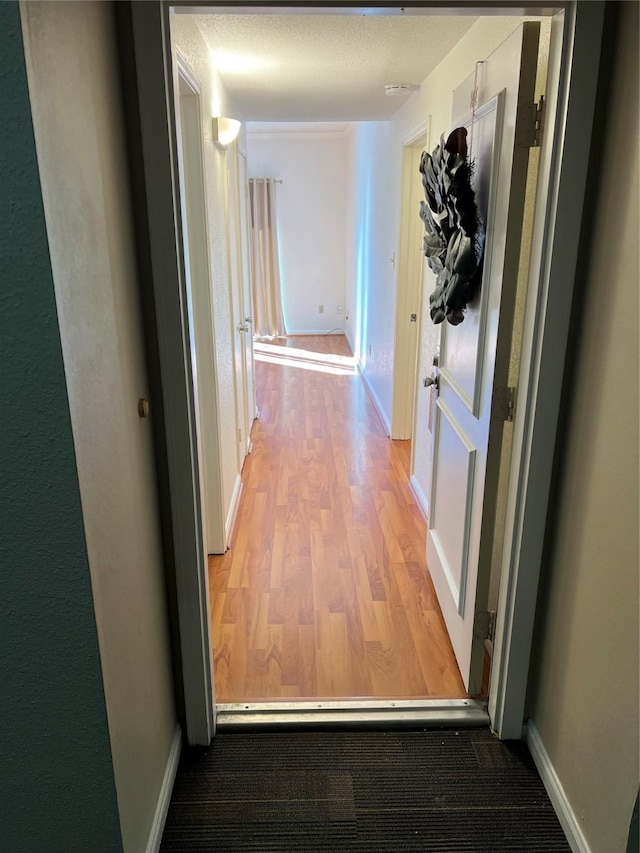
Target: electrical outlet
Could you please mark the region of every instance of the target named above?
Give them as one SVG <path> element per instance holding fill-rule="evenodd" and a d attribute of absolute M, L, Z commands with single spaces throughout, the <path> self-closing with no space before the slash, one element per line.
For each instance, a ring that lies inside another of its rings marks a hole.
<path fill-rule="evenodd" d="M 320 304 L 319 306 L 318 304 L 318 312 L 319 314 L 323 314 L 324 312 L 324 305 Z"/>
<path fill-rule="evenodd" d="M 338 305 L 337 308 L 337 313 L 338 315 L 342 315 L 343 311 L 343 307 L 342 305 Z"/>

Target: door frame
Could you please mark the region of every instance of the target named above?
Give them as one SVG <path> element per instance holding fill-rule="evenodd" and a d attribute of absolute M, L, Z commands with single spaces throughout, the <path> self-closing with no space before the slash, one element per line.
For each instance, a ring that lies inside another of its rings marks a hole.
<path fill-rule="evenodd" d="M 160 376 L 162 386 L 171 518 L 174 553 L 180 653 L 187 739 L 190 744 L 209 745 L 215 732 L 215 707 L 209 617 L 207 564 L 204 546 L 194 401 L 180 210 L 176 127 L 175 120 L 168 122 L 174 111 L 174 90 L 171 63 L 168 10 L 154 2 L 147 4 L 131 3 L 131 20 L 135 41 L 134 52 L 136 61 L 145 56 L 145 66 L 135 70 L 139 103 L 146 214 L 149 233 L 153 298 L 155 303 Z"/>
<path fill-rule="evenodd" d="M 415 394 L 417 377 L 417 358 L 420 336 L 420 296 L 423 282 L 424 258 L 421 251 L 411 251 L 411 247 L 422 247 L 423 224 L 416 214 L 420 199 L 418 190 L 419 172 L 415 165 L 416 153 L 430 147 L 430 127 L 431 121 L 430 116 L 402 138 L 402 184 L 398 255 L 398 264 L 392 393 L 391 438 L 405 440 L 413 437 Z M 408 327 L 411 334 L 407 334 L 407 314 L 411 308 L 415 308 L 416 318 L 414 328 Z"/>
<path fill-rule="evenodd" d="M 251 332 L 250 341 L 251 362 L 248 366 L 248 381 L 246 389 L 247 420 L 248 432 L 247 452 L 251 452 L 251 428 L 257 415 L 255 380 L 255 366 L 253 342 L 253 317 L 254 311 L 252 295 L 252 275 L 248 207 L 248 180 L 247 157 L 246 144 L 238 143 L 237 150 L 239 201 L 239 222 L 241 234 L 240 248 L 243 271 L 243 306 L 244 322 L 249 323 Z"/>
<path fill-rule="evenodd" d="M 208 362 L 211 379 L 203 382 L 203 371 L 197 367 L 194 385 L 194 424 L 201 467 L 199 480 L 203 513 L 204 554 L 225 553 L 226 535 L 222 488 L 222 461 L 220 450 L 219 398 L 216 365 L 216 350 L 209 257 L 207 238 L 209 232 L 207 211 L 204 199 L 204 181 L 205 167 L 201 139 L 202 116 L 201 92 L 198 81 L 182 54 L 176 50 L 176 66 L 174 70 L 174 85 L 176 89 L 176 138 L 178 161 L 182 158 L 185 183 L 183 203 L 187 222 L 182 221 L 183 235 L 187 236 L 188 253 L 196 256 L 196 275 L 206 282 L 207 288 L 202 317 L 194 316 L 198 313 L 194 307 L 191 322 L 197 340 L 191 343 L 196 356 L 196 365 L 206 366 L 200 362 Z M 185 262 L 185 291 L 188 295 L 187 303 L 195 304 L 193 282 L 189 280 L 194 271 L 193 259 L 189 258 L 189 276 Z M 180 84 L 188 91 L 188 99 L 193 98 L 192 116 L 185 116 L 183 110 L 184 96 L 180 90 Z M 202 423 L 206 423 L 209 435 L 206 441 L 202 434 Z M 189 223 L 201 221 L 201 226 L 197 230 L 189 228 Z M 188 157 L 191 157 L 191 183 L 187 174 Z M 194 118 L 197 135 L 193 133 Z M 182 142 L 188 137 L 188 146 Z M 193 192 L 188 191 L 187 184 L 192 188 Z"/>
<path fill-rule="evenodd" d="M 514 427 L 513 460 L 508 499 L 504 555 L 488 710 L 492 727 L 500 738 L 521 738 L 539 578 L 544 544 L 574 286 L 579 250 L 601 53 L 605 8 L 604 0 L 581 4 L 573 0 L 555 5 L 558 12 L 565 12 L 553 27 L 563 29 L 562 49 L 548 76 L 558 79 L 558 90 L 548 102 L 547 127 L 541 153 L 540 186 L 548 179 L 544 203 L 537 206 L 534 228 L 534 247 L 538 262 L 532 265 L 523 343 L 519 398 Z M 169 23 L 170 3 L 164 0 L 130 4 L 142 141 L 155 301 L 156 305 L 169 470 L 188 739 L 190 743 L 207 743 L 213 733 L 214 721 L 209 624 L 202 611 L 202 583 L 206 581 L 206 566 L 202 556 L 197 465 L 187 326 L 184 321 L 183 259 L 180 252 L 175 132 L 172 121 L 173 101 Z M 344 11 L 330 2 L 288 3 L 284 9 L 271 0 L 256 8 L 242 3 L 242 12 L 260 13 L 331 10 L 354 14 L 354 7 L 371 8 L 370 2 L 352 2 Z M 399 0 L 375 9 L 398 14 L 400 6 L 417 15 L 443 12 L 440 0 L 412 4 Z M 504 14 L 539 13 L 539 5 L 516 2 L 499 10 Z M 457 13 L 481 14 L 485 4 L 476 0 Z M 237 13 L 239 7 L 201 1 L 200 6 Z"/>

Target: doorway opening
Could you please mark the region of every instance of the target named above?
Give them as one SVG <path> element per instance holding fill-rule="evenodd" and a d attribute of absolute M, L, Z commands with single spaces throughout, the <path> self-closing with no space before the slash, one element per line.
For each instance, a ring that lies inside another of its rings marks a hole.
<path fill-rule="evenodd" d="M 547 111 L 542 137 L 530 264 L 517 399 L 508 393 L 494 394 L 496 413 L 513 412 L 513 447 L 506 504 L 504 538 L 488 716 L 500 737 L 520 737 L 534 616 L 560 404 L 559 365 L 564 365 L 569 332 L 570 302 L 580 243 L 581 216 L 568 215 L 582 206 L 586 190 L 589 141 L 592 135 L 604 17 L 603 4 L 572 4 L 552 10 Z M 162 384 L 176 572 L 180 593 L 177 597 L 187 727 L 189 743 L 209 743 L 215 726 L 215 708 L 212 704 L 210 630 L 205 564 L 201 548 L 200 492 L 186 308 L 184 265 L 179 223 L 174 215 L 180 204 L 173 112 L 173 88 L 169 4 L 132 4 L 131 18 L 141 146 L 144 157 L 144 215 L 149 227 L 153 293 L 159 348 L 159 372 Z M 378 254 L 363 251 L 362 228 L 355 231 L 358 262 L 357 291 L 385 317 L 391 316 L 384 292 L 360 287 L 363 269 L 371 282 L 388 261 L 386 240 L 373 241 Z M 375 168 L 359 170 L 358 181 L 366 196 L 358 208 L 372 228 L 389 205 L 379 205 L 369 177 Z M 540 128 L 538 109 L 527 103 L 519 113 L 527 120 L 517 143 L 536 136 Z M 425 6 L 387 10 L 391 16 L 426 17 L 443 14 Z M 365 313 L 358 317 L 358 353 L 370 334 L 372 318 Z M 375 122 L 361 121 L 358 140 L 359 149 L 373 140 Z M 219 231 L 210 228 L 209 248 L 219 262 L 215 270 L 224 270 L 226 255 L 217 256 Z M 202 99 L 216 115 L 230 115 L 215 98 L 207 96 L 203 85 Z M 419 375 L 432 380 L 430 387 L 447 377 L 425 375 L 431 367 L 421 361 Z M 454 721 L 449 707 L 430 718 L 438 723 Z M 451 126 L 451 109 L 433 121 L 431 126 Z M 331 14 L 359 17 L 362 10 L 331 8 Z M 384 158 L 377 175 L 388 178 L 390 158 Z M 462 117 L 467 115 L 474 87 L 472 76 Z M 199 69 L 203 81 L 213 77 L 209 67 Z M 242 13 L 273 12 L 242 6 Z M 375 390 L 383 397 L 390 388 L 383 383 Z M 482 60 L 475 60 L 480 77 L 486 69 Z M 216 6 L 216 11 L 239 12 L 238 8 Z M 509 181 L 498 180 L 498 186 L 511 186 Z M 203 134 L 212 126 L 204 119 Z M 209 157 L 209 137 L 204 142 Z M 235 449 L 235 435 L 228 451 Z"/>
<path fill-rule="evenodd" d="M 337 329 L 314 329 L 309 314 L 294 323 L 294 332 L 303 332 L 250 348 L 246 325 L 253 311 L 246 308 L 249 259 L 239 248 L 247 243 L 246 178 L 278 178 L 287 193 L 296 182 L 281 176 L 299 160 L 317 182 L 325 145 L 331 135 L 317 121 L 311 133 L 291 123 L 265 133 L 264 124 L 253 125 L 253 132 L 216 154 L 213 173 L 226 176 L 223 208 L 230 290 L 211 305 L 214 316 L 229 312 L 232 330 L 230 352 L 218 346 L 215 365 L 231 355 L 238 440 L 232 530 L 228 524 L 225 554 L 213 555 L 209 548 L 212 649 L 218 703 L 221 707 L 278 701 L 467 700 L 488 692 L 488 661 L 475 662 L 475 674 L 468 675 L 468 659 L 455 657 L 426 561 L 427 519 L 436 496 L 455 519 L 438 541 L 461 540 L 435 550 L 446 579 L 464 573 L 472 544 L 470 481 L 481 509 L 485 450 L 479 451 L 477 470 L 467 463 L 467 481 L 458 483 L 461 495 L 444 498 L 432 481 L 434 455 L 444 432 L 436 414 L 444 410 L 431 390 L 428 421 L 421 420 L 418 354 L 439 346 L 439 331 L 426 326 L 426 296 L 423 300 L 423 260 L 417 234 L 420 187 L 417 169 L 427 144 L 425 115 L 400 150 L 404 169 L 396 169 L 388 182 L 402 183 L 401 191 L 383 183 L 376 188 L 373 173 L 376 145 L 395 151 L 399 147 L 391 117 L 365 158 L 358 148 L 380 129 L 350 124 L 344 132 L 342 165 L 334 150 L 332 166 L 318 184 L 339 186 L 342 166 L 344 193 L 358 196 L 350 221 L 334 229 L 334 243 L 323 253 L 331 221 L 349 205 L 327 205 L 323 227 L 310 227 L 314 239 L 304 245 L 305 223 L 321 206 L 322 185 L 290 205 L 290 245 L 306 255 L 295 274 L 284 275 L 299 303 L 325 314 L 325 304 L 335 311 L 347 337 L 326 334 Z M 224 69 L 247 66 L 258 51 L 246 34 L 259 24 L 264 41 L 265 16 L 176 15 L 172 24 L 176 46 L 183 55 L 205 68 L 207 48 L 213 67 L 208 70 L 212 98 L 255 119 L 245 104 L 251 100 L 251 78 L 245 73 L 242 85 Z M 371 248 L 375 204 L 398 197 L 402 203 L 398 237 L 388 241 L 385 271 L 374 270 L 386 248 Z M 244 463 L 248 425 L 249 365 L 254 370 L 257 407 L 262 415 L 252 428 L 252 454 Z M 348 285 L 345 260 L 337 274 L 335 232 L 350 233 L 353 273 Z M 497 158 L 501 131 L 494 131 L 486 165 L 487 187 Z M 382 295 L 388 306 L 373 306 L 378 276 L 378 290 L 390 281 L 399 283 L 398 293 Z M 460 596 L 456 606 L 473 630 L 478 631 L 478 603 L 465 613 Z M 480 375 L 485 355 L 476 317 L 475 356 Z M 455 388 L 455 365 L 448 372 L 444 364 L 437 379 Z M 337 294 L 313 279 L 343 277 Z M 220 51 L 225 32 L 237 52 Z M 395 328 L 380 334 L 380 326 L 395 315 Z M 453 40 L 452 51 L 469 28 L 467 21 Z M 234 28 L 240 19 L 245 30 L 239 43 Z M 489 610 L 482 611 L 488 640 L 490 631 Z M 390 355 L 393 369 L 385 375 L 384 358 Z M 461 479 L 452 456 L 453 479 Z M 392 351 L 377 351 L 381 339 Z M 535 84 L 537 54 L 531 59 Z M 355 175 L 345 175 L 356 159 Z"/>

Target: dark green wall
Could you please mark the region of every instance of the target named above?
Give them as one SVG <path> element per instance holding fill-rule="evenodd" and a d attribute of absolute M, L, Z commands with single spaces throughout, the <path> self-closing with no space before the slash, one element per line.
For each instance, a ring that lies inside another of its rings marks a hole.
<path fill-rule="evenodd" d="M 61 346 L 29 102 L 18 3 L 3 1 L 0 7 L 0 660 L 0 849 L 9 853 L 54 853 L 122 851 L 95 622 Z"/>

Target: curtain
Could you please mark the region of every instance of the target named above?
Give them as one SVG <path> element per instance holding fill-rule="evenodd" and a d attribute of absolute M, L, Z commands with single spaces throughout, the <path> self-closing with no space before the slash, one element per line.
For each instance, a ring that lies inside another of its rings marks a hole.
<path fill-rule="evenodd" d="M 276 336 L 285 334 L 283 314 L 278 253 L 275 193 L 276 188 L 275 179 L 271 178 L 259 179 L 249 179 L 250 232 L 252 257 L 252 280 L 254 311 L 254 331 L 257 336 Z"/>

